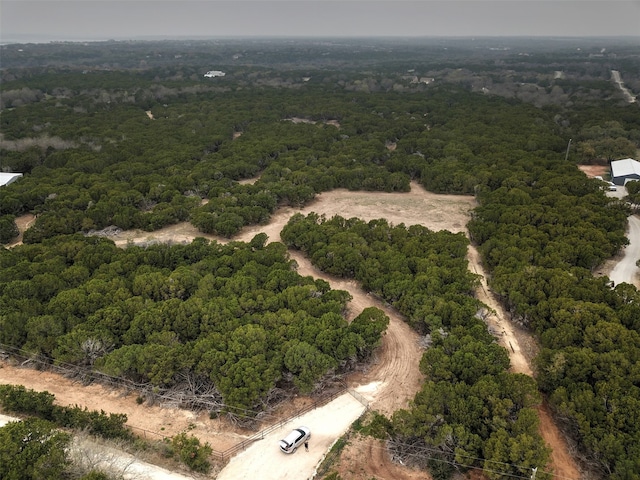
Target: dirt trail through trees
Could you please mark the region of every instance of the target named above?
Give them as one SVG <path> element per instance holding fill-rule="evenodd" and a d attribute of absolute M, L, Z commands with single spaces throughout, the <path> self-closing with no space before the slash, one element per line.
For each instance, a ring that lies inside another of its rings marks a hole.
<path fill-rule="evenodd" d="M 297 212 L 304 214 L 315 212 L 329 217 L 338 214 L 346 218 L 357 217 L 366 221 L 383 217 L 393 224 L 420 224 L 434 231 L 445 230 L 463 233 L 471 209 L 476 205 L 473 197 L 431 194 L 414 182 L 410 193 L 353 192 L 341 190 L 320 194 L 313 203 L 301 210 L 286 208 L 277 211 L 269 225 L 245 228 L 234 240 L 249 241 L 258 233 L 265 232 L 271 241 L 280 241 L 279 233 L 290 217 Z M 423 378 L 418 366 L 422 351 L 418 344 L 418 335 L 409 328 L 395 311 L 373 296 L 365 292 L 353 281 L 330 277 L 319 271 L 299 252 L 290 252 L 291 258 L 297 261 L 299 273 L 327 280 L 333 289 L 346 290 L 352 295 L 348 315 L 351 319 L 368 306 L 380 307 L 390 317 L 390 324 L 376 358 L 367 371 L 354 373 L 347 382 L 369 400 L 372 408 L 386 414 L 407 406 L 420 387 Z M 206 415 L 155 406 L 151 407 L 137 404 L 135 395 L 111 391 L 97 385 L 84 387 L 50 373 L 12 367 L 0 363 L 0 383 L 22 384 L 33 389 L 51 391 L 61 404 L 75 404 L 128 415 L 128 425 L 169 436 L 188 429 L 203 442 L 209 442 L 215 450 L 224 450 L 252 432 L 237 431 L 220 420 L 210 420 Z M 512 325 L 486 286 L 485 275 L 474 247 L 469 250 L 470 269 L 482 275 L 482 286 L 478 292 L 480 299 L 496 312 L 487 318 L 489 326 L 510 353 L 513 371 L 532 375 L 529 360 L 535 350 L 530 339 Z M 415 477 L 416 472 L 392 463 L 384 446 L 378 442 L 362 440 L 351 443 L 357 453 L 346 457 L 338 467 L 349 478 L 357 478 L 347 473 L 359 472 L 385 479 L 402 479 L 425 478 L 424 471 Z M 223 242 L 221 238 L 203 234 L 186 222 L 154 232 L 126 231 L 110 237 L 121 247 L 129 243 L 142 244 L 149 242 L 188 242 L 199 236 Z M 556 475 L 578 479 L 579 475 L 563 439 L 545 409 L 540 408 L 542 436 L 554 450 L 553 469 Z M 298 406 L 309 400 L 297 398 Z"/>
<path fill-rule="evenodd" d="M 487 286 L 486 275 L 482 267 L 477 249 L 470 245 L 468 256 L 471 270 L 482 275 L 481 284 L 476 293 L 477 298 L 493 310 L 485 319 L 488 327 L 504 348 L 509 352 L 512 372 L 533 376 L 534 372 L 531 367 L 531 362 L 538 348 L 529 334 L 523 332 L 510 321 L 506 313 Z M 570 454 L 567 442 L 555 424 L 546 406 L 541 406 L 537 408 L 540 420 L 540 432 L 548 446 L 552 447 L 551 469 L 557 477 L 569 479 L 580 479 L 580 473 Z"/>

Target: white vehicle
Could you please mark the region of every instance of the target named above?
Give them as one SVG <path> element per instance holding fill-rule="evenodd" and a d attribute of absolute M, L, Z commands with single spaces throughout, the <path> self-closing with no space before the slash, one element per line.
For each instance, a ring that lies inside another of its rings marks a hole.
<path fill-rule="evenodd" d="M 310 439 L 311 435 L 310 429 L 306 427 L 302 426 L 293 430 L 283 439 L 279 441 L 279 445 L 282 452 L 289 454 L 294 453 L 298 447 L 306 442 Z"/>

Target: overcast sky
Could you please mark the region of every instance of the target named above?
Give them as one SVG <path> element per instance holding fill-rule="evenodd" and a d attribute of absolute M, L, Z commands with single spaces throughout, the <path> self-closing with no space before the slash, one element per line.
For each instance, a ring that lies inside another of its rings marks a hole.
<path fill-rule="evenodd" d="M 580 36 L 640 35 L 640 0 L 490 0 L 387 0 L 383 1 L 361 0 L 225 0 L 0 0 L 0 41 L 44 41 L 53 40 L 128 39 L 149 36 L 179 37 L 264 36 Z"/>

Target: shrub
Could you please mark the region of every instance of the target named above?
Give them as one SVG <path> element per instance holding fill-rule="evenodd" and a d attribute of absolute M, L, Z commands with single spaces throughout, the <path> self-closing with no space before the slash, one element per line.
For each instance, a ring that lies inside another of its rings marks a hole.
<path fill-rule="evenodd" d="M 23 385 L 0 385 L 0 404 L 7 412 L 19 413 L 37 416 L 47 420 L 53 420 L 53 415 L 54 407 L 53 403 L 55 396 L 48 392 L 38 392 L 31 390 L 27 390 Z"/>
<path fill-rule="evenodd" d="M 209 460 L 212 450 L 208 442 L 203 446 L 197 438 L 192 435 L 188 436 L 184 432 L 172 437 L 171 444 L 178 458 L 192 470 L 201 473 L 208 473 L 211 467 Z"/>

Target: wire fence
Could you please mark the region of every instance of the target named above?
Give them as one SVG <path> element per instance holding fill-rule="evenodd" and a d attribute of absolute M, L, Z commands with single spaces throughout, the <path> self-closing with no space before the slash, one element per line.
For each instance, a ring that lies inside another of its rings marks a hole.
<path fill-rule="evenodd" d="M 0 344 L 0 358 L 5 360 L 11 357 L 23 366 L 34 365 L 40 370 L 51 371 L 66 377 L 70 377 L 86 385 L 94 382 L 112 387 L 124 389 L 129 392 L 136 392 L 140 395 L 151 395 L 162 402 L 163 398 L 167 398 L 162 391 L 148 384 L 142 384 L 118 377 L 112 376 L 90 369 L 60 362 L 52 363 L 32 353 L 4 344 Z M 312 402 L 297 410 L 286 418 L 264 428 L 235 445 L 223 451 L 212 450 L 212 457 L 221 462 L 226 462 L 237 453 L 244 450 L 255 442 L 263 439 L 272 432 L 281 428 L 292 420 L 326 404 L 346 393 L 352 396 L 368 409 L 370 404 L 362 395 L 342 383 L 342 386 L 334 391 L 321 395 Z M 172 438 L 164 434 L 129 425 L 125 425 L 135 434 L 147 440 L 158 440 L 163 441 Z M 175 396 L 170 396 L 170 401 L 175 403 Z M 216 409 L 221 409 L 221 404 L 215 403 Z M 222 408 L 231 408 L 223 405 Z"/>

